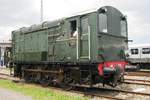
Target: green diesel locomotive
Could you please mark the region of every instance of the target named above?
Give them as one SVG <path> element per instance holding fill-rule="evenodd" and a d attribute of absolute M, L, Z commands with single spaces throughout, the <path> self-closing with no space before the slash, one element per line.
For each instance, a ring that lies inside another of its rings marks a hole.
<path fill-rule="evenodd" d="M 96 84 L 101 83 L 113 86 L 117 85 L 119 81 L 122 81 L 124 72 L 124 68 L 126 63 L 124 52 L 127 47 L 128 34 L 127 33 L 127 21 L 126 17 L 120 11 L 113 7 L 109 6 L 103 6 L 95 11 L 79 14 L 66 18 L 62 18 L 62 19 L 49 22 L 47 21 L 42 23 L 38 25 L 33 25 L 30 27 L 24 27 L 18 30 L 12 31 L 12 51 L 13 59 L 12 57 L 14 68 L 14 76 L 23 78 L 27 81 L 32 81 L 40 83 L 44 85 L 60 85 L 84 86 L 82 85 L 91 87 Z"/>

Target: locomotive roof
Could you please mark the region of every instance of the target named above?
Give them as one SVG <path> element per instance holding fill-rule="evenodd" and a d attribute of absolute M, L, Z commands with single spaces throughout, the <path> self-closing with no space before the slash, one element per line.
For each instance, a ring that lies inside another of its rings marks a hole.
<path fill-rule="evenodd" d="M 13 31 L 13 33 L 26 33 L 34 31 L 41 30 L 46 28 L 50 28 L 53 27 L 58 26 L 66 19 L 72 18 L 73 17 L 82 15 L 87 14 L 94 12 L 97 12 L 99 9 L 104 8 L 112 8 L 117 10 L 117 9 L 111 6 L 103 6 L 99 8 L 96 8 L 88 10 L 78 13 L 74 14 L 69 17 L 67 17 L 60 19 L 52 21 L 46 21 L 40 24 L 36 24 L 32 25 L 29 27 L 23 27 L 17 30 Z M 120 10 L 119 12 L 121 13 Z"/>
<path fill-rule="evenodd" d="M 23 27 L 17 30 L 13 31 L 15 33 L 25 33 L 34 31 L 41 30 L 47 28 L 56 27 L 54 26 L 59 26 L 61 22 L 62 24 L 63 20 L 64 19 L 58 19 L 60 20 L 50 21 L 46 21 L 40 24 L 36 24 L 32 25 L 29 27 Z"/>

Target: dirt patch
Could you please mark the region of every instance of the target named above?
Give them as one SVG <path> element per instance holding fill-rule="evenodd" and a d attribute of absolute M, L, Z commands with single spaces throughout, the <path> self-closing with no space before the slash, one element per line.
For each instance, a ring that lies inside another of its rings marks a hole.
<path fill-rule="evenodd" d="M 32 97 L 26 96 L 18 92 L 16 92 L 6 89 L 0 88 L 0 100 L 32 100 Z"/>

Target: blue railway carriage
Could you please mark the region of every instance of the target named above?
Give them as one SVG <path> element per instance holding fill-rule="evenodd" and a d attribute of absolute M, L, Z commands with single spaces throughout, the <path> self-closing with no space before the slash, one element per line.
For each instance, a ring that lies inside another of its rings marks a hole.
<path fill-rule="evenodd" d="M 126 62 L 124 52 L 127 47 L 127 42 L 128 38 L 127 31 L 127 20 L 125 16 L 117 9 L 113 7 L 109 6 L 104 6 L 94 11 L 76 15 L 58 20 L 52 21 L 51 22 L 47 21 L 42 23 L 38 25 L 33 25 L 30 27 L 24 27 L 18 30 L 12 31 L 13 53 L 13 60 L 15 71 L 14 69 L 15 76 L 20 77 L 28 81 L 32 81 L 47 85 L 71 85 L 75 86 L 79 85 L 81 86 L 85 85 L 90 87 L 96 84 L 101 83 L 113 86 L 116 86 L 118 82 L 122 81 L 123 77 L 124 69 Z"/>

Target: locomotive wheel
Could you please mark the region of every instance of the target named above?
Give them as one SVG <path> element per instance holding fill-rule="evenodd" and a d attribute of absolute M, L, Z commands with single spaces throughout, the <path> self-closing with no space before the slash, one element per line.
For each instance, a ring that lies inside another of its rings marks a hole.
<path fill-rule="evenodd" d="M 31 76 L 25 76 L 24 80 L 25 80 L 26 83 L 31 83 L 32 81 L 30 77 Z"/>
<path fill-rule="evenodd" d="M 110 83 L 112 87 L 115 87 L 120 83 L 124 81 L 124 78 L 122 74 L 123 70 L 118 66 L 115 67 L 116 71 L 113 76 L 113 79 Z"/>
<path fill-rule="evenodd" d="M 49 86 L 52 82 L 49 76 L 50 75 L 44 74 L 42 75 L 40 76 L 42 76 L 40 81 L 39 79 L 39 83 L 44 87 L 45 87 Z"/>
<path fill-rule="evenodd" d="M 42 86 L 45 87 L 46 87 L 50 85 L 50 81 L 45 79 L 43 79 L 39 81 Z"/>
<path fill-rule="evenodd" d="M 69 91 L 70 90 L 74 88 L 73 86 L 69 85 L 69 83 L 63 82 L 65 83 L 61 83 L 59 86 L 65 90 Z"/>
<path fill-rule="evenodd" d="M 73 89 L 73 86 L 69 85 L 74 83 L 73 79 L 71 79 L 68 75 L 68 77 L 65 75 L 63 80 L 60 84 L 59 86 L 64 89 L 66 90 L 70 90 Z"/>
<path fill-rule="evenodd" d="M 23 74 L 25 82 L 27 83 L 31 83 L 32 82 L 31 77 L 31 73 L 27 72 L 24 72 L 24 76 Z"/>

